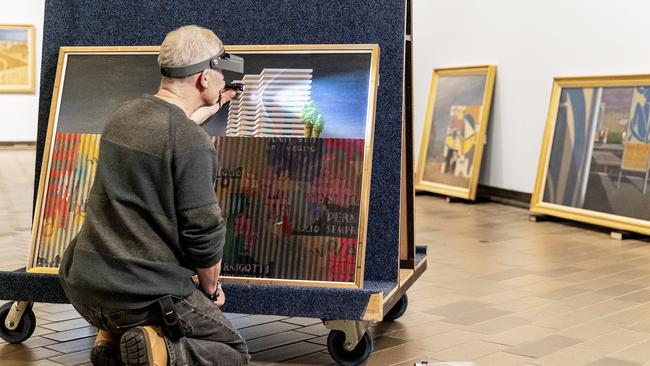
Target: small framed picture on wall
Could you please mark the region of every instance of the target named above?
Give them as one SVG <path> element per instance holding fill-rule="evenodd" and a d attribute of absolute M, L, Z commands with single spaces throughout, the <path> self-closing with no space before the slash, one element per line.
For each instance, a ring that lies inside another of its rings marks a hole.
<path fill-rule="evenodd" d="M 35 31 L 33 25 L 12 25 L 0 24 L 0 93 L 30 93 L 35 91 Z"/>

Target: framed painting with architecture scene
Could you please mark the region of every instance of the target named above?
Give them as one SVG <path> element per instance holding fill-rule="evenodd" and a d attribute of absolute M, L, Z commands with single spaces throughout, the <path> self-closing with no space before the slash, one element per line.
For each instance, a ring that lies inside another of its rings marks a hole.
<path fill-rule="evenodd" d="M 650 75 L 632 75 L 628 76 L 564 77 L 554 79 L 548 118 L 545 130 L 535 186 L 531 204 L 531 211 L 621 230 L 650 234 L 650 189 L 648 185 L 650 169 Z"/>
<path fill-rule="evenodd" d="M 215 190 L 227 227 L 222 269 L 223 280 L 248 283 L 312 285 L 355 288 L 362 286 L 370 184 L 379 51 L 378 45 L 283 45 L 279 46 L 226 46 L 226 52 L 244 58 L 244 74 L 224 72 L 226 80 L 241 84 L 243 90 L 226 106 L 202 125 L 215 144 L 219 168 Z M 91 194 L 102 131 L 111 111 L 127 100 L 156 92 L 161 80 L 157 61 L 158 47 L 63 47 L 60 51 L 32 234 L 29 268 L 34 271 L 57 272 L 63 252 L 83 224 L 87 199 Z"/>
<path fill-rule="evenodd" d="M 33 92 L 35 89 L 35 31 L 33 25 L 4 25 L 0 24 L 0 93 L 27 92 Z"/>
<path fill-rule="evenodd" d="M 416 174 L 415 189 L 471 200 L 475 199 L 487 126 L 489 118 L 496 72 L 496 65 L 434 69 L 431 84 Z"/>

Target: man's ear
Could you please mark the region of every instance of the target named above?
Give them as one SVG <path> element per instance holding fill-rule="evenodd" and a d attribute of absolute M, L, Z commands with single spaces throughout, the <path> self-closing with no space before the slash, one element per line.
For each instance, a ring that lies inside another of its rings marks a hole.
<path fill-rule="evenodd" d="M 208 70 L 206 69 L 200 73 L 198 78 L 197 83 L 198 84 L 204 89 L 208 87 L 208 80 L 207 76 Z"/>

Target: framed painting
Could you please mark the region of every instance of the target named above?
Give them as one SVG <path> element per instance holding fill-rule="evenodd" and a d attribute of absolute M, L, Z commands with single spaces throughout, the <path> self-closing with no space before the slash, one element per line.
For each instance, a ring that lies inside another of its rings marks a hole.
<path fill-rule="evenodd" d="M 628 76 L 563 77 L 554 79 L 550 105 L 531 205 L 531 211 L 611 228 L 650 235 L 650 193 L 648 187 L 650 164 L 650 75 L 632 75 Z"/>
<path fill-rule="evenodd" d="M 433 72 L 415 181 L 415 189 L 471 200 L 475 199 L 487 126 L 489 118 L 496 72 L 496 65 L 434 69 Z"/>
<path fill-rule="evenodd" d="M 202 125 L 215 144 L 219 167 L 215 190 L 227 227 L 222 269 L 223 280 L 244 283 L 362 287 L 371 171 L 379 50 L 378 45 L 270 45 L 266 46 L 227 46 L 225 51 L 244 58 L 244 74 L 226 75 L 226 79 L 243 84 L 243 89 L 230 103 Z M 57 272 L 63 251 L 83 225 L 86 204 L 93 182 L 102 130 L 112 110 L 127 100 L 156 92 L 161 81 L 157 61 L 158 47 L 62 47 L 60 52 L 32 233 L 32 247 L 28 264 L 32 271 Z"/>
<path fill-rule="evenodd" d="M 35 31 L 32 25 L 0 25 L 0 93 L 34 92 L 35 88 Z"/>

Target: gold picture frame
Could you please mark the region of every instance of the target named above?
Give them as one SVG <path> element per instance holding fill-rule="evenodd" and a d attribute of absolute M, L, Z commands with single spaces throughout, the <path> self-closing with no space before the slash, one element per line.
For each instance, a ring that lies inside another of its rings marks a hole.
<path fill-rule="evenodd" d="M 35 29 L 33 25 L 20 25 L 0 24 L 0 93 L 33 93 L 35 89 Z"/>
<path fill-rule="evenodd" d="M 357 54 L 361 54 L 367 62 L 367 73 L 362 80 L 367 80 L 367 99 L 365 95 L 365 119 L 361 130 L 356 131 L 356 139 L 363 138 L 359 152 L 363 157 L 358 167 L 360 194 L 355 199 L 358 204 L 358 219 L 355 224 L 357 233 L 354 243 L 355 254 L 354 263 L 346 263 L 354 268 L 353 278 L 349 281 L 327 280 L 328 281 L 275 278 L 263 278 L 229 275 L 223 277 L 223 281 L 254 284 L 267 284 L 309 286 L 321 286 L 345 288 L 361 288 L 363 284 L 363 277 L 365 265 L 365 250 L 370 192 L 375 113 L 377 93 L 379 65 L 379 46 L 372 44 L 361 44 L 357 45 L 290 45 L 226 46 L 227 52 L 254 60 L 266 54 L 276 54 L 291 55 L 295 54 L 314 55 L 346 55 L 352 57 Z M 65 160 L 65 155 L 57 154 L 56 146 L 63 146 L 66 142 L 66 133 L 71 134 L 79 131 L 70 131 L 70 122 L 62 124 L 59 118 L 61 111 L 70 107 L 69 103 L 62 103 L 66 91 L 66 85 L 72 88 L 73 82 L 66 78 L 70 61 L 81 56 L 101 56 L 105 58 L 135 57 L 144 56 L 142 64 L 153 63 L 159 51 L 159 46 L 130 46 L 126 47 L 61 47 L 59 56 L 48 125 L 34 216 L 32 235 L 27 268 L 31 272 L 58 273 L 58 266 L 56 262 L 69 242 L 82 225 L 71 223 L 69 232 L 56 234 L 59 247 L 51 247 L 49 254 L 44 255 L 47 246 L 42 239 L 56 223 L 56 217 L 51 223 L 45 220 L 48 210 L 47 205 L 49 193 L 57 190 L 56 184 L 51 188 L 53 172 L 52 167 L 54 161 Z M 90 173 L 77 175 L 90 177 L 87 182 L 78 183 L 86 190 L 80 193 L 68 194 L 70 197 L 75 194 L 80 207 L 82 206 L 94 176 L 93 165 L 97 155 L 99 139 L 97 131 L 89 131 L 86 126 L 78 129 L 88 135 L 76 141 L 85 157 L 79 159 L 81 166 Z M 160 80 L 156 63 L 156 76 L 147 82 L 140 82 L 138 87 L 151 87 Z M 228 142 L 228 137 L 214 137 L 218 149 L 220 144 Z M 81 214 L 82 209 L 65 208 L 65 212 Z M 322 138 L 299 139 L 307 141 L 328 140 L 328 136 L 321 136 Z M 134 67 L 145 67 L 128 65 L 120 70 L 126 72 Z M 329 140 L 345 140 L 345 138 L 334 137 Z M 77 92 L 77 98 L 84 93 Z M 258 140 L 249 137 L 247 141 Z M 343 64 L 339 67 L 350 67 Z M 152 94 L 156 89 L 148 91 Z M 120 95 L 118 99 L 127 97 Z M 129 89 L 129 93 L 136 93 Z M 49 206 L 56 207 L 56 203 Z"/>
<path fill-rule="evenodd" d="M 650 75 L 620 75 L 612 76 L 554 77 L 550 103 L 530 209 L 534 212 L 614 229 L 650 235 L 650 216 L 645 210 L 648 200 L 648 185 L 650 157 L 649 125 L 646 111 L 650 104 Z"/>
<path fill-rule="evenodd" d="M 433 70 L 426 115 L 415 179 L 415 189 L 470 200 L 475 199 L 492 99 L 497 67 L 493 65 L 440 68 Z"/>

